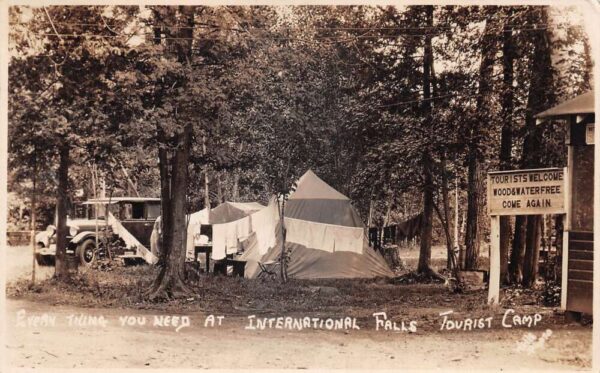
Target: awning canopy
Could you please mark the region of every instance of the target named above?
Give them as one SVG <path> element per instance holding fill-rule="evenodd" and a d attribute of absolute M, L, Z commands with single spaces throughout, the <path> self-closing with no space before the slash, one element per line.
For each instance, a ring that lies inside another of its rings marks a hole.
<path fill-rule="evenodd" d="M 594 92 L 593 90 L 564 102 L 554 107 L 540 113 L 534 116 L 539 119 L 562 118 L 572 115 L 581 115 L 594 113 Z"/>

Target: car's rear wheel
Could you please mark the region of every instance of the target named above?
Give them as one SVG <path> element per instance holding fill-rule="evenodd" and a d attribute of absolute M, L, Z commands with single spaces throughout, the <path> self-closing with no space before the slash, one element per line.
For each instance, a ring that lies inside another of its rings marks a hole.
<path fill-rule="evenodd" d="M 76 254 L 82 266 L 88 267 L 92 265 L 96 259 L 96 245 L 94 239 L 87 239 L 79 244 L 76 250 Z"/>
<path fill-rule="evenodd" d="M 124 258 L 123 261 L 124 265 L 127 266 L 133 266 L 137 264 L 137 262 L 135 258 Z"/>

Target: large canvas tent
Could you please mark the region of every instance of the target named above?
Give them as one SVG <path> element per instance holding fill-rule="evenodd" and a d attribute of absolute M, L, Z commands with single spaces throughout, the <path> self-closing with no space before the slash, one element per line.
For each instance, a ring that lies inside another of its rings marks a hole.
<path fill-rule="evenodd" d="M 292 278 L 306 279 L 327 278 L 355 278 L 388 277 L 394 275 L 382 256 L 369 247 L 362 221 L 348 198 L 334 189 L 309 170 L 298 181 L 296 190 L 289 198 L 285 207 L 286 246 L 288 253 L 288 276 Z M 215 224 L 214 229 L 230 232 L 232 238 L 237 232 L 246 230 L 248 233 L 243 245 L 246 249 L 239 259 L 247 262 L 245 274 L 248 278 L 261 276 L 260 263 L 273 263 L 279 260 L 282 240 L 277 199 L 272 199 L 267 207 L 247 217 L 247 222 L 234 222 L 220 226 Z M 214 246 L 213 252 L 221 250 Z M 235 239 L 228 239 L 232 244 Z"/>
<path fill-rule="evenodd" d="M 309 170 L 298 180 L 296 190 L 290 195 L 285 207 L 285 217 L 311 222 L 353 227 L 363 227 L 362 221 L 348 198 L 330 186 L 317 176 L 312 170 Z"/>

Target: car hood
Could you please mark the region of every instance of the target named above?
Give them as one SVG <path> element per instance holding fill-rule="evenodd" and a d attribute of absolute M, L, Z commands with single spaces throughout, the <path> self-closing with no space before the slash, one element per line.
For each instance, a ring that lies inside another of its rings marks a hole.
<path fill-rule="evenodd" d="M 75 227 L 79 229 L 80 230 L 86 230 L 91 228 L 95 228 L 96 224 L 96 220 L 84 219 L 69 219 L 66 224 L 70 227 Z M 104 224 L 104 219 L 98 219 L 98 225 L 100 225 Z"/>

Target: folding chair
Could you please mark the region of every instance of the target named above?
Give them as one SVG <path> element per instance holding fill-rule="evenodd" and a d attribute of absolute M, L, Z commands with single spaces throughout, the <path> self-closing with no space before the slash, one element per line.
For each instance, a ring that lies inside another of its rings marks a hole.
<path fill-rule="evenodd" d="M 280 262 L 272 260 L 270 261 L 262 262 L 258 262 L 259 267 L 261 271 L 258 275 L 259 278 L 264 277 L 273 278 L 277 277 L 276 268 L 279 263 Z"/>

